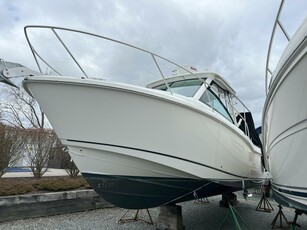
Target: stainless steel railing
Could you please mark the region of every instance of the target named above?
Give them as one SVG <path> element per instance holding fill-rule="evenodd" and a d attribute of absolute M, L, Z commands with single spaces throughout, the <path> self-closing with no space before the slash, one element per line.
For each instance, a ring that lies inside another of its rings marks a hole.
<path fill-rule="evenodd" d="M 279 27 L 288 41 L 290 41 L 290 38 L 288 34 L 285 29 L 280 20 L 280 15 L 282 11 L 283 5 L 285 0 L 281 0 L 281 1 L 276 17 L 273 28 L 269 44 L 267 56 L 265 71 L 265 86 L 266 94 L 268 94 L 268 90 L 270 86 L 271 80 L 272 82 L 272 77 L 273 73 L 269 67 L 270 59 L 271 52 L 272 46 L 276 32 L 276 28 Z"/>

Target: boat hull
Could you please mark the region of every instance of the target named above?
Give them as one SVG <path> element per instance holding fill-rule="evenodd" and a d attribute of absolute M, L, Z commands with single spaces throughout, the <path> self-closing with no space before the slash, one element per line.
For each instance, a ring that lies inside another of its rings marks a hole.
<path fill-rule="evenodd" d="M 306 177 L 307 147 L 307 105 L 306 101 L 307 95 L 307 80 L 306 76 L 307 56 L 307 43 L 306 38 L 302 41 L 299 41 L 297 46 L 290 43 L 281 60 L 282 64 L 280 67 L 270 89 L 264 108 L 263 121 L 264 153 L 272 178 L 272 182 L 274 195 L 278 201 L 288 206 L 307 211 L 307 181 Z M 307 27 L 305 22 L 305 32 Z"/>
<path fill-rule="evenodd" d="M 279 203 L 285 206 L 286 206 L 300 210 L 306 213 L 307 213 L 307 208 L 306 210 L 307 204 L 307 191 L 306 187 L 299 188 L 297 187 L 284 186 L 278 185 L 274 182 L 272 186 L 273 191 L 274 199 Z"/>
<path fill-rule="evenodd" d="M 110 146 L 105 144 L 77 142 L 70 140 L 62 142 L 69 146 L 71 156 L 80 169 L 83 169 L 82 174 L 94 190 L 102 197 L 109 202 L 119 207 L 131 209 L 140 209 L 160 206 L 169 203 L 175 203 L 200 198 L 241 190 L 244 182 L 244 188 L 254 187 L 259 185 L 259 178 L 252 180 L 249 178 L 239 178 L 233 179 L 226 173 L 220 178 L 213 178 L 205 175 L 214 175 L 216 169 L 207 165 L 187 159 L 182 159 L 155 152 L 150 152 L 139 149 L 129 149 L 119 146 Z M 195 171 L 199 171 L 203 173 L 204 177 L 202 178 L 195 175 Z M 192 169 L 183 171 L 184 168 Z M 180 170 L 178 165 L 182 165 Z"/>
<path fill-rule="evenodd" d="M 218 119 L 218 115 L 204 105 L 200 106 L 191 99 L 183 99 L 160 91 L 92 80 L 40 77 L 29 77 L 23 81 L 25 89 L 37 99 L 63 144 L 68 146 L 70 155 L 84 176 L 95 190 L 104 198 L 115 205 L 126 208 L 149 208 L 172 202 L 177 202 L 194 198 L 219 194 L 225 191 L 232 191 L 259 184 L 263 178 L 260 152 L 240 130 L 231 126 L 225 121 Z M 109 188 L 110 183 L 115 185 L 114 189 Z M 205 186 L 209 181 L 211 186 Z"/>
<path fill-rule="evenodd" d="M 239 188 L 235 188 L 216 183 L 210 180 L 202 179 L 177 178 L 159 177 L 142 177 L 120 176 L 83 173 L 82 174 L 91 185 L 97 193 L 101 195 L 104 199 L 116 206 L 129 209 L 143 209 L 151 207 L 156 207 L 171 203 L 176 203 L 199 198 L 208 197 L 220 194 L 239 190 Z"/>

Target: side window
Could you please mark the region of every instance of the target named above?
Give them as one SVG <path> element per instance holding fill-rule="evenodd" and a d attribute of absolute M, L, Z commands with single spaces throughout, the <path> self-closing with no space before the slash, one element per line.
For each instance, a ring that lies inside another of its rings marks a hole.
<path fill-rule="evenodd" d="M 200 101 L 210 106 L 211 108 L 211 106 L 218 112 L 231 122 L 233 123 L 233 122 L 228 112 L 224 106 L 221 102 L 216 96 L 214 93 L 212 93 L 210 89 L 207 89 L 202 96 L 201 95 Z"/>

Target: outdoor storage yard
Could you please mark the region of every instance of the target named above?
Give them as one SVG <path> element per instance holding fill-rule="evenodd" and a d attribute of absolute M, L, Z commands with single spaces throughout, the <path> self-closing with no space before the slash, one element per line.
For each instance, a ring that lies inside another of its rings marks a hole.
<path fill-rule="evenodd" d="M 7 222 L 0 223 L 0 229 L 7 230 L 16 229 L 103 229 L 157 229 L 156 225 L 160 208 L 149 209 L 154 225 L 149 224 L 143 221 L 132 221 L 127 220 L 122 223 L 116 223 L 127 210 L 119 208 L 113 208 L 106 208 L 89 211 L 38 218 L 34 218 Z M 191 202 L 181 203 L 183 216 L 183 222 L 186 230 L 191 229 L 195 230 L 200 229 L 219 229 L 224 218 L 229 209 L 219 207 L 219 203 L 221 196 L 209 197 L 209 204 L 202 204 Z M 249 229 L 271 229 L 271 223 L 278 210 L 277 203 L 270 198 L 270 201 L 275 210 L 270 213 L 255 211 L 255 210 L 261 198 L 259 195 L 255 195 L 246 201 L 243 199 L 242 194 L 238 191 L 238 203 L 236 209 L 248 225 Z M 306 215 L 298 216 L 298 223 L 301 227 L 300 229 L 307 229 L 307 219 Z M 235 224 L 229 215 L 222 229 L 235 229 Z M 287 208 L 283 208 L 285 215 L 290 222 L 294 217 L 294 210 Z M 149 220 L 146 210 L 141 210 L 139 216 L 148 221 Z M 127 218 L 132 218 L 135 212 L 131 210 L 127 215 Z M 242 229 L 248 229 L 243 223 L 239 220 Z"/>

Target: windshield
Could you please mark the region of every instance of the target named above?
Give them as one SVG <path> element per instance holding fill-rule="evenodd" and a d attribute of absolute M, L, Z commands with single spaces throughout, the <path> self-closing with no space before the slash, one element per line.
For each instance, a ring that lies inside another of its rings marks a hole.
<path fill-rule="evenodd" d="M 203 81 L 199 79 L 192 79 L 188 80 L 185 80 L 174 82 L 169 83 L 169 86 L 172 92 L 178 94 L 189 97 L 193 97 L 196 93 L 200 87 L 203 83 Z M 163 90 L 164 91 L 168 91 L 167 87 L 163 84 L 154 88 L 155 89 Z"/>

